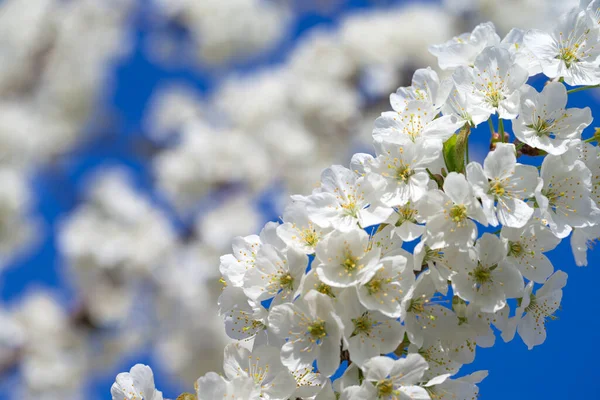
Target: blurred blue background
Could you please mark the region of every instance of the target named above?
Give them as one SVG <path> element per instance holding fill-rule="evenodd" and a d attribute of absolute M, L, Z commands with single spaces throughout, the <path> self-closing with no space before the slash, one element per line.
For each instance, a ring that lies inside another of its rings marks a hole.
<path fill-rule="evenodd" d="M 181 82 L 207 94 L 213 90 L 219 73 L 212 68 L 203 69 L 186 66 L 161 66 L 150 60 L 144 48 L 145 40 L 155 27 L 143 7 L 133 14 L 131 35 L 135 39 L 132 53 L 118 61 L 110 73 L 111 81 L 101 95 L 100 107 L 95 110 L 94 117 L 86 128 L 91 138 L 34 175 L 32 180 L 35 196 L 35 213 L 41 217 L 43 234 L 31 251 L 21 256 L 4 270 L 0 287 L 1 299 L 8 304 L 15 302 L 32 287 L 47 287 L 58 290 L 66 305 L 72 298 L 73 294 L 63 274 L 61 255 L 57 252 L 56 231 L 58 222 L 83 200 L 86 179 L 101 166 L 117 164 L 125 167 L 135 176 L 135 184 L 172 218 L 178 229 L 184 230 L 191 222 L 174 214 L 155 191 L 148 157 L 138 150 L 144 139 L 143 119 L 152 94 L 165 81 Z M 594 296 L 600 277 L 599 252 L 590 252 L 588 268 L 576 268 L 568 242 L 567 239 L 549 255 L 555 266 L 567 272 L 570 278 L 564 292 L 562 308 L 557 314 L 559 319 L 547 323 L 548 337 L 545 344 L 529 351 L 518 337 L 507 345 L 499 338 L 492 349 L 478 349 L 475 363 L 463 367 L 462 374 L 486 368 L 491 373 L 480 386 L 482 399 L 600 399 L 600 379 L 596 362 L 599 358 L 600 323 L 595 315 Z M 294 16 L 291 35 L 272 51 L 251 60 L 237 63 L 229 70 L 245 73 L 285 59 L 298 39 L 316 27 L 329 26 L 334 27 L 343 16 L 370 8 L 405 2 L 356 0 L 346 1 L 331 14 L 300 12 Z M 110 399 L 109 389 L 116 373 L 127 370 L 136 362 L 150 363 L 154 369 L 157 385 L 167 398 L 174 398 L 183 391 L 192 389 L 169 381 L 146 352 L 126 356 L 114 369 L 98 375 L 89 385 L 90 398 Z M 594 114 L 599 115 L 598 97 L 591 91 L 572 94 L 569 106 L 591 106 Z M 485 149 L 490 139 L 486 124 L 472 134 L 472 149 Z M 264 218 L 275 220 L 276 215 L 266 201 L 262 211 Z M 481 161 L 482 151 L 471 151 L 472 158 Z M 0 393 L 0 399 L 9 399 L 8 392 Z M 0 388 L 7 390 L 8 378 Z M 594 127 L 589 127 L 585 134 L 590 135 Z"/>

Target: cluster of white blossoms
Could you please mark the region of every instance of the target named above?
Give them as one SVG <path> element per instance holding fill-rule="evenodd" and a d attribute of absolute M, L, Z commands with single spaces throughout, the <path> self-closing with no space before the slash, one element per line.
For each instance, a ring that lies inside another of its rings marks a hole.
<path fill-rule="evenodd" d="M 149 3 L 151 12 L 155 13 L 157 18 L 166 24 L 175 23 L 188 30 L 195 56 L 205 63 L 219 65 L 234 60 L 253 56 L 265 51 L 279 43 L 286 35 L 291 12 L 286 2 L 279 2 L 259 0 L 232 0 L 228 1 L 212 0 L 195 1 L 191 0 L 154 0 Z M 167 59 L 170 53 L 177 50 L 175 43 L 169 36 L 158 34 L 151 39 L 151 51 L 161 58 Z"/>
<path fill-rule="evenodd" d="M 577 265 L 586 265 L 586 242 L 596 237 L 600 224 L 597 189 L 600 184 L 600 151 L 592 144 L 599 135 L 584 140 L 581 133 L 592 123 L 591 110 L 566 107 L 569 94 L 600 85 L 600 1 L 586 2 L 566 14 L 551 32 L 513 30 L 502 40 L 491 23 L 479 25 L 470 33 L 430 48 L 447 76 L 442 78 L 430 68 L 416 71 L 411 86 L 398 89 L 390 98 L 393 111 L 385 112 L 376 120 L 373 132 L 375 155 L 355 154 L 348 168 L 336 164 L 322 172 L 320 185 L 308 196 L 293 196 L 279 223 L 269 222 L 259 234 L 234 239 L 232 253 L 221 257 L 220 271 L 224 288 L 218 303 L 228 336 L 239 341 L 225 347 L 224 376 L 211 372 L 196 380 L 196 394 L 181 394 L 182 399 L 212 400 L 219 398 L 248 399 L 473 399 L 479 395 L 478 383 L 486 376 L 485 370 L 460 377 L 461 366 L 473 362 L 477 347 L 493 347 L 496 329 L 507 342 L 517 333 L 529 348 L 542 344 L 546 336 L 545 322 L 558 310 L 568 274 L 555 268 L 545 254 L 570 234 Z M 128 373 L 120 374 L 112 388 L 113 399 L 162 399 L 148 367 L 137 365 Z M 488 120 L 492 145 L 482 164 L 469 161 L 468 144 L 472 129 Z M 548 79 L 541 92 L 527 84 L 529 78 L 543 73 Z M 541 159 L 541 167 L 523 164 Z M 510 121 L 514 138 L 503 126 Z"/>
<path fill-rule="evenodd" d="M 126 21 L 134 3 L 130 0 L 100 2 L 89 0 L 41 0 L 33 3 L 16 0 L 6 0 L 0 4 L 0 33 L 3 38 L 0 44 L 0 53 L 5 61 L 0 68 L 0 112 L 3 116 L 0 126 L 0 179 L 3 189 L 0 199 L 0 267 L 4 267 L 17 255 L 31 249 L 35 238 L 42 236 L 31 210 L 35 202 L 29 183 L 30 176 L 39 166 L 53 162 L 57 156 L 71 150 L 86 132 L 86 126 L 94 116 L 96 102 L 105 89 L 107 66 L 129 50 Z"/>

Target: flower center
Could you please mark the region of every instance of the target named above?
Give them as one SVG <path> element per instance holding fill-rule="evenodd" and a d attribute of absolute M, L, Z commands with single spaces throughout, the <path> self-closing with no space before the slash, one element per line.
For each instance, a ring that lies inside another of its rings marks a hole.
<path fill-rule="evenodd" d="M 495 82 L 491 81 L 487 83 L 486 92 L 486 100 L 492 107 L 497 108 L 500 102 L 506 98 L 498 86 Z"/>
<path fill-rule="evenodd" d="M 377 382 L 376 387 L 378 392 L 378 396 L 381 397 L 386 397 L 390 396 L 395 393 L 394 392 L 394 388 L 393 383 L 391 379 L 385 379 Z"/>
<path fill-rule="evenodd" d="M 410 203 L 405 205 L 397 208 L 396 211 L 399 216 L 398 220 L 395 225 L 395 226 L 400 227 L 403 223 L 408 222 L 416 223 L 416 220 L 417 210 L 414 209 L 410 207 Z"/>
<path fill-rule="evenodd" d="M 518 242 L 509 242 L 509 250 L 508 255 L 511 256 L 517 257 L 523 253 L 523 246 Z"/>
<path fill-rule="evenodd" d="M 557 119 L 550 118 L 552 119 L 542 119 L 539 115 L 536 122 L 532 124 L 527 125 L 527 127 L 537 132 L 537 136 L 551 136 L 552 130 Z"/>
<path fill-rule="evenodd" d="M 353 253 L 348 252 L 347 254 L 346 252 L 346 257 L 342 264 L 342 266 L 345 270 L 346 272 L 351 273 L 358 267 L 358 259 L 351 254 Z"/>
<path fill-rule="evenodd" d="M 418 298 L 412 299 L 411 298 L 407 311 L 417 313 L 417 314 L 426 312 L 425 311 L 425 307 L 426 299 L 421 297 Z"/>
<path fill-rule="evenodd" d="M 345 211 L 349 216 L 355 217 L 357 216 L 358 210 L 355 198 L 351 195 L 348 196 L 348 201 L 345 203 L 340 205 Z"/>
<path fill-rule="evenodd" d="M 308 326 L 308 333 L 315 339 L 321 339 L 326 336 L 325 323 L 325 321 L 315 321 Z"/>
<path fill-rule="evenodd" d="M 564 47 L 560 48 L 559 53 L 555 58 L 562 60 L 565 64 L 567 68 L 570 68 L 572 64 L 580 61 L 578 56 L 578 52 L 580 48 L 580 43 L 576 43 L 571 47 Z"/>
<path fill-rule="evenodd" d="M 281 288 L 288 289 L 293 289 L 293 285 L 294 279 L 289 272 L 280 276 L 279 281 Z"/>
<path fill-rule="evenodd" d="M 443 249 L 431 249 L 429 246 L 425 245 L 425 255 L 423 259 L 422 266 L 426 266 L 427 265 L 429 261 L 441 261 L 443 258 Z"/>
<path fill-rule="evenodd" d="M 486 283 L 488 283 L 492 281 L 492 272 L 490 268 L 485 267 L 480 264 L 471 272 L 468 274 L 475 280 L 476 284 L 480 286 Z"/>
<path fill-rule="evenodd" d="M 553 315 L 554 311 L 543 303 L 538 303 L 535 295 L 532 292 L 530 295 L 530 301 L 529 305 L 525 309 L 525 313 L 531 313 L 543 318 L 547 318 L 551 320 L 555 320 L 558 318 Z"/>
<path fill-rule="evenodd" d="M 565 196 L 567 194 L 563 191 L 559 192 L 550 188 L 546 190 L 542 190 L 542 194 L 547 197 L 550 206 L 554 208 L 556 208 L 558 201 L 560 198 Z"/>
<path fill-rule="evenodd" d="M 506 191 L 500 181 L 495 181 L 491 187 L 490 188 L 490 194 L 492 194 L 496 197 L 501 197 L 505 195 Z"/>
<path fill-rule="evenodd" d="M 373 325 L 373 321 L 369 317 L 368 311 L 357 318 L 352 320 L 354 326 L 354 330 L 351 336 L 355 336 L 362 333 L 369 334 L 371 330 Z"/>
<path fill-rule="evenodd" d="M 317 286 L 316 290 L 320 293 L 324 294 L 330 297 L 334 298 L 335 296 L 332 290 L 331 286 L 328 285 L 323 283 L 321 283 Z"/>
<path fill-rule="evenodd" d="M 304 229 L 301 233 L 301 236 L 307 246 L 311 247 L 315 247 L 318 241 L 318 236 L 315 230 L 307 228 L 308 229 Z"/>
<path fill-rule="evenodd" d="M 459 206 L 458 204 L 453 206 L 450 210 L 450 217 L 455 223 L 459 223 L 465 221 L 467 218 L 467 211 L 466 206 L 465 206 L 461 204 Z"/>
<path fill-rule="evenodd" d="M 396 173 L 396 179 L 401 182 L 406 183 L 413 174 L 414 176 L 414 171 L 410 169 L 411 168 L 407 165 L 402 164 L 397 168 Z"/>

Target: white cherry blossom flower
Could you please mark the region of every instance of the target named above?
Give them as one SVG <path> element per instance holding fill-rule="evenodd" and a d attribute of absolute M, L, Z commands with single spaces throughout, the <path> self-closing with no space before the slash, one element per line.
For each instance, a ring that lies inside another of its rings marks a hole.
<path fill-rule="evenodd" d="M 419 354 L 410 354 L 403 358 L 396 360 L 383 356 L 374 357 L 364 365 L 364 370 L 365 382 L 362 384 L 360 394 L 348 397 L 349 400 L 370 399 L 378 399 L 391 400 L 395 399 L 410 400 L 420 400 L 431 399 L 425 388 L 417 386 L 428 366 L 427 362 Z"/>
<path fill-rule="evenodd" d="M 591 172 L 591 187 L 590 196 L 596 205 L 600 205 L 600 148 L 584 142 L 578 141 L 574 141 L 571 147 L 572 153 L 576 153 L 578 159 L 582 161 Z"/>
<path fill-rule="evenodd" d="M 437 400 L 470 400 L 479 398 L 480 391 L 476 384 L 480 383 L 489 373 L 486 371 L 478 371 L 469 375 L 454 379 L 446 378 L 441 383 L 439 378 L 437 381 L 431 381 L 424 385 L 431 398 Z"/>
<path fill-rule="evenodd" d="M 496 46 L 485 49 L 476 57 L 474 67 L 461 67 L 454 71 L 453 78 L 456 88 L 470 98 L 469 101 L 475 106 L 486 111 L 488 116 L 497 113 L 501 119 L 514 119 L 518 114 L 520 89 L 529 77 L 528 72 L 515 62 L 515 57 L 506 48 Z"/>
<path fill-rule="evenodd" d="M 399 112 L 403 111 L 411 100 L 416 100 L 425 101 L 431 104 L 434 109 L 440 109 L 444 104 L 451 89 L 452 83 L 448 80 L 442 80 L 435 71 L 428 67 L 421 69 L 417 69 L 414 74 L 412 80 L 412 85 L 408 87 L 401 87 L 394 93 L 390 95 L 390 102 L 394 111 Z"/>
<path fill-rule="evenodd" d="M 525 278 L 538 283 L 544 283 L 554 271 L 551 261 L 542 253 L 552 250 L 560 243 L 560 239 L 555 236 L 551 231 L 539 223 L 533 222 L 521 228 L 502 227 L 501 237 L 508 240 L 508 250 L 507 261 L 516 266 Z"/>
<path fill-rule="evenodd" d="M 428 276 L 432 281 L 437 291 L 444 295 L 447 295 L 448 286 L 448 282 L 456 272 L 456 267 L 469 265 L 474 263 L 473 257 L 469 254 L 473 249 L 463 249 L 458 246 L 439 246 L 430 247 L 425 241 L 421 241 L 415 246 L 414 253 L 414 271 L 420 271 L 426 268 L 429 272 Z"/>
<path fill-rule="evenodd" d="M 308 258 L 305 254 L 290 248 L 284 252 L 280 251 L 275 246 L 268 244 L 264 244 L 259 250 L 257 254 L 254 268 L 247 271 L 244 277 L 244 292 L 251 299 L 255 301 L 262 301 L 275 297 L 275 303 L 291 301 L 296 293 L 299 287 L 308 263 Z"/>
<path fill-rule="evenodd" d="M 350 231 L 356 228 L 358 223 L 363 228 L 383 222 L 394 211 L 390 208 L 380 205 L 377 198 L 377 193 L 384 185 L 384 181 L 372 179 L 373 175 L 361 177 L 354 172 L 344 167 L 334 165 L 323 172 L 321 178 L 321 187 L 317 189 L 309 196 L 291 196 L 294 201 L 306 205 L 309 219 L 322 228 L 332 227 L 342 231 Z"/>
<path fill-rule="evenodd" d="M 115 383 L 111 387 L 112 400 L 163 400 L 162 392 L 155 389 L 154 378 L 152 371 L 147 365 L 137 364 L 131 368 L 130 372 L 124 372 L 117 375 Z"/>
<path fill-rule="evenodd" d="M 378 311 L 387 316 L 393 318 L 401 317 L 403 313 L 402 302 L 405 297 L 408 293 L 415 280 L 413 272 L 407 265 L 408 261 L 406 257 L 401 255 L 390 257 L 386 257 L 382 259 L 379 267 L 369 281 L 359 286 L 357 290 L 360 302 L 369 310 Z"/>
<path fill-rule="evenodd" d="M 261 400 L 261 387 L 256 385 L 254 379 L 246 376 L 237 378 L 230 381 L 226 379 L 218 374 L 213 372 L 209 372 L 196 381 L 196 396 L 198 400 L 209 400 L 229 398 L 232 399 L 257 400 Z"/>
<path fill-rule="evenodd" d="M 277 227 L 277 233 L 282 240 L 289 246 L 307 254 L 313 254 L 318 241 L 322 239 L 331 229 L 326 228 L 322 228 L 310 220 L 306 207 L 300 203 L 291 203 L 285 210 L 282 219 L 284 223 Z"/>
<path fill-rule="evenodd" d="M 463 90 L 459 90 L 454 83 L 446 102 L 441 109 L 443 115 L 451 115 L 457 117 L 458 119 L 463 125 L 468 123 L 473 126 L 476 126 L 488 119 L 490 114 L 487 108 L 480 105 L 478 100 Z"/>
<path fill-rule="evenodd" d="M 496 227 L 499 223 L 509 227 L 522 227 L 529 221 L 534 212 L 534 208 L 523 200 L 533 196 L 537 185 L 539 176 L 536 167 L 524 165 L 516 162 L 515 146 L 511 144 L 496 143 L 496 149 L 488 154 L 482 167 L 479 163 L 473 162 L 467 166 L 467 178 L 473 186 L 476 196 L 482 200 L 483 208 L 489 224 Z"/>
<path fill-rule="evenodd" d="M 367 168 L 369 172 L 382 176 L 386 184 L 381 193 L 380 201 L 389 206 L 402 206 L 411 201 L 415 202 L 421 198 L 427 190 L 429 179 L 426 169 L 441 156 L 442 142 L 438 140 L 429 140 L 419 139 L 415 142 L 408 142 L 403 145 L 384 142 L 375 144 L 377 156 Z"/>
<path fill-rule="evenodd" d="M 600 71 L 598 61 L 600 54 L 599 37 L 600 31 L 592 27 L 586 13 L 575 8 L 562 17 L 550 34 L 540 30 L 531 30 L 526 33 L 523 40 L 524 45 L 537 57 L 541 64 L 543 72 L 548 78 L 563 78 L 566 83 L 572 86 L 579 85 L 595 85 L 600 83 Z"/>
<path fill-rule="evenodd" d="M 308 271 L 303 279 L 300 290 L 301 294 L 304 295 L 310 291 L 315 290 L 320 293 L 327 295 L 332 298 L 335 298 L 342 290 L 343 288 L 333 287 L 323 282 L 320 278 L 316 270 L 313 268 L 309 271 Z"/>
<path fill-rule="evenodd" d="M 503 308 L 506 304 L 506 299 L 519 297 L 522 293 L 524 282 L 518 269 L 506 261 L 507 245 L 494 235 L 486 233 L 479 240 L 476 245 L 478 260 L 475 268 L 460 271 L 452 277 L 452 286 L 455 294 L 464 300 L 474 304 L 483 312 L 493 313 Z"/>
<path fill-rule="evenodd" d="M 404 329 L 398 320 L 386 316 L 377 311 L 373 311 L 369 310 L 361 304 L 354 288 L 347 288 L 337 297 L 336 307 L 339 311 L 339 315 L 344 326 L 344 335 L 347 342 L 351 361 L 361 366 L 370 359 L 381 354 L 387 354 L 393 352 L 401 342 L 404 336 Z"/>
<path fill-rule="evenodd" d="M 221 273 L 232 285 L 240 287 L 243 286 L 244 275 L 248 270 L 253 268 L 255 261 L 257 252 L 261 246 L 261 242 L 258 235 L 251 235 L 244 237 L 238 237 L 234 238 L 232 243 L 233 253 L 221 256 L 219 269 Z"/>
<path fill-rule="evenodd" d="M 384 112 L 375 122 L 375 126 L 373 132 L 373 136 L 376 142 L 381 141 L 402 145 L 411 142 L 415 142 L 419 139 L 435 139 L 445 142 L 459 128 L 464 124 L 455 115 L 445 115 L 437 118 L 438 112 L 430 103 L 424 101 L 412 100 L 401 110 L 397 112 Z"/>
<path fill-rule="evenodd" d="M 535 346 L 542 344 L 546 338 L 546 332 L 545 323 L 547 319 L 555 319 L 554 314 L 558 309 L 560 305 L 562 297 L 562 288 L 566 285 L 567 279 L 567 274 L 562 271 L 557 271 L 548 280 L 534 295 L 532 292 L 534 283 L 530 282 L 527 286 L 520 304 L 516 311 L 515 316 L 511 319 L 512 325 L 512 330 L 506 332 L 503 337 L 506 341 L 510 341 L 514 336 L 515 328 L 523 340 L 530 350 Z"/>
<path fill-rule="evenodd" d="M 420 348 L 413 344 L 410 344 L 407 350 L 409 354 L 415 353 L 421 355 L 428 363 L 429 367 L 423 377 L 425 381 L 438 376 L 448 374 L 453 375 L 459 372 L 462 364 L 450 358 L 450 350 L 442 344 L 441 340 L 436 340 L 431 343 L 424 344 Z"/>
<path fill-rule="evenodd" d="M 418 204 L 418 211 L 426 220 L 426 231 L 423 238 L 430 247 L 453 245 L 463 245 L 473 242 L 477 236 L 477 229 L 473 219 L 482 224 L 487 226 L 487 221 L 482 208 L 475 196 L 470 185 L 464 175 L 453 172 L 446 176 L 442 190 L 430 190 Z"/>
<path fill-rule="evenodd" d="M 514 134 L 520 141 L 532 147 L 541 149 L 551 154 L 558 155 L 565 153 L 568 149 L 567 145 L 571 140 L 580 138 L 582 132 L 592 121 L 591 110 L 587 107 L 582 109 L 576 108 L 566 109 L 567 99 L 567 90 L 561 82 L 549 82 L 539 94 L 533 87 L 526 85 L 522 90 L 520 115 L 513 123 Z"/>
<path fill-rule="evenodd" d="M 232 381 L 241 378 L 251 378 L 260 391 L 260 397 L 275 400 L 287 400 L 294 391 L 296 382 L 291 373 L 282 364 L 280 358 L 280 349 L 269 346 L 260 346 L 256 348 L 251 352 L 237 343 L 233 343 L 226 346 L 224 352 L 224 371 L 227 378 Z"/>
<path fill-rule="evenodd" d="M 333 375 L 339 366 L 340 354 L 340 345 L 342 337 L 343 326 L 339 318 L 336 314 L 331 300 L 328 296 L 312 290 L 294 303 L 286 303 L 273 307 L 269 314 L 268 321 L 270 329 L 281 339 L 287 339 L 281 350 L 281 360 L 286 367 L 291 370 L 297 370 L 303 367 L 310 367 L 316 359 L 318 371 L 327 376 Z"/>
<path fill-rule="evenodd" d="M 570 238 L 570 242 L 575 261 L 577 266 L 588 266 L 587 252 L 595 247 L 600 237 L 600 225 L 594 225 L 594 226 L 579 228 L 575 228 Z"/>
<path fill-rule="evenodd" d="M 515 62 L 528 71 L 529 76 L 533 76 L 542 72 L 542 68 L 540 62 L 537 58 L 523 43 L 523 41 L 526 31 L 513 27 L 501 42 L 501 46 L 507 48 L 515 58 Z"/>
<path fill-rule="evenodd" d="M 299 398 L 309 400 L 335 400 L 335 395 L 332 388 L 330 380 L 321 374 L 313 371 L 313 367 L 304 367 L 291 373 L 296 381 L 296 388 L 291 397 L 292 399 Z"/>
<path fill-rule="evenodd" d="M 240 340 L 249 339 L 262 332 L 266 329 L 268 311 L 259 302 L 248 299 L 242 288 L 228 285 L 224 289 L 218 300 L 219 313 L 224 320 L 226 334 L 233 339 Z"/>
<path fill-rule="evenodd" d="M 572 228 L 582 228 L 597 223 L 600 216 L 600 211 L 590 196 L 591 186 L 591 172 L 582 161 L 576 160 L 571 163 L 566 163 L 563 157 L 559 156 L 547 155 L 542 164 L 541 171 L 542 182 L 538 184 L 535 196 L 543 223 L 547 223 L 554 234 L 560 238 L 564 238 L 571 232 Z"/>
<path fill-rule="evenodd" d="M 455 316 L 454 325 L 447 328 L 452 334 L 445 335 L 441 340 L 443 344 L 448 350 L 450 358 L 454 361 L 463 364 L 467 364 L 472 363 L 475 359 L 477 347 L 489 348 L 493 346 L 495 342 L 495 334 L 491 327 L 492 324 L 501 331 L 504 329 L 508 313 L 507 306 L 494 313 L 483 312 L 476 303 L 466 303 L 457 296 L 453 298 L 452 305 Z"/>
<path fill-rule="evenodd" d="M 371 246 L 368 234 L 362 230 L 356 229 L 346 233 L 337 231 L 332 233 L 325 239 L 318 244 L 316 250 L 316 257 L 314 263 L 320 279 L 325 283 L 334 287 L 344 287 L 355 286 L 361 283 L 365 283 L 372 278 L 378 268 L 380 256 L 380 250 Z"/>
<path fill-rule="evenodd" d="M 435 296 L 436 291 L 433 280 L 427 276 L 431 273 L 427 271 L 420 274 L 402 302 L 403 317 L 407 335 L 411 343 L 421 348 L 426 343 L 435 341 L 436 337 L 440 337 L 444 331 L 446 333 L 452 332 L 449 329 L 454 323 L 456 319 L 451 310 L 441 304 Z"/>
<path fill-rule="evenodd" d="M 417 206 L 418 202 L 408 202 L 401 206 L 394 207 L 394 214 L 391 215 L 389 221 L 391 225 L 393 233 L 403 240 L 409 242 L 414 240 L 421 236 L 425 231 L 425 225 L 424 227 L 425 220 L 419 215 Z"/>
<path fill-rule="evenodd" d="M 496 32 L 495 26 L 490 22 L 477 25 L 471 33 L 465 33 L 452 39 L 444 44 L 430 46 L 428 51 L 438 58 L 438 63 L 441 69 L 453 69 L 462 66 L 473 66 L 478 55 L 487 47 L 500 44 L 500 38 Z"/>
<path fill-rule="evenodd" d="M 578 141 L 573 141 L 571 148 L 573 151 L 577 151 L 578 159 L 582 161 L 591 172 L 591 187 L 590 196 L 596 205 L 600 204 L 600 149 L 596 146 L 586 143 Z M 595 225 L 588 226 L 574 229 L 570 239 L 571 246 L 577 266 L 587 266 L 587 251 L 593 248 L 600 237 L 600 224 L 596 223 Z"/>

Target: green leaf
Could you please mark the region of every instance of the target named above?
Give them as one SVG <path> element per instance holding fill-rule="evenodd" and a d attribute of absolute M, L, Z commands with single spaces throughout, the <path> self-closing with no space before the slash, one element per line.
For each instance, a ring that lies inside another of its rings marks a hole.
<path fill-rule="evenodd" d="M 467 123 L 459 132 L 459 133 L 450 137 L 443 145 L 443 154 L 448 172 L 465 173 L 465 156 L 467 148 L 468 140 L 470 133 L 470 127 Z"/>
<path fill-rule="evenodd" d="M 458 135 L 453 135 L 444 143 L 443 148 L 443 155 L 446 166 L 448 172 L 457 172 L 459 168 L 459 161 L 456 157 L 456 146 L 458 138 Z"/>
<path fill-rule="evenodd" d="M 459 132 L 455 150 L 456 152 L 457 158 L 461 160 L 462 166 L 461 171 L 456 171 L 464 173 L 465 167 L 465 154 L 469 155 L 467 150 L 469 136 L 471 131 L 469 123 L 465 125 Z M 468 157 L 467 160 L 468 163 Z"/>

